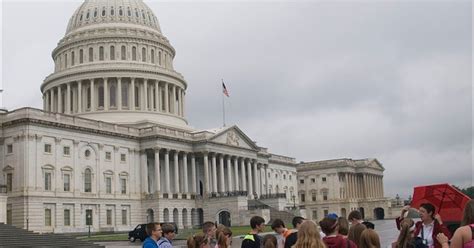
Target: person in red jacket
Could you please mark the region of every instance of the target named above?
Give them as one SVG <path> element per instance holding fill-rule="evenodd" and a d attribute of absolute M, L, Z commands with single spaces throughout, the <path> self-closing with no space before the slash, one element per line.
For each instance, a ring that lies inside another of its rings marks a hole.
<path fill-rule="evenodd" d="M 415 229 L 413 234 L 416 239 L 417 237 L 422 238 L 425 245 L 429 247 L 442 248 L 442 246 L 435 237 L 440 233 L 445 234 L 450 240 L 451 234 L 445 225 L 444 226 L 440 215 L 435 213 L 435 207 L 429 203 L 425 203 L 420 205 L 419 212 L 421 220 L 415 223 Z M 396 219 L 397 228 L 400 230 L 400 224 L 404 217 L 405 217 L 405 213 L 409 210 L 410 206 L 406 206 L 402 209 L 401 216 Z"/>
<path fill-rule="evenodd" d="M 337 217 L 335 218 L 331 217 L 326 217 L 322 220 L 319 223 L 320 226 L 322 231 L 323 231 L 326 236 L 323 238 L 323 242 L 326 244 L 327 248 L 357 248 L 357 245 L 352 241 L 346 238 L 339 234 L 338 230 L 339 228 Z"/>

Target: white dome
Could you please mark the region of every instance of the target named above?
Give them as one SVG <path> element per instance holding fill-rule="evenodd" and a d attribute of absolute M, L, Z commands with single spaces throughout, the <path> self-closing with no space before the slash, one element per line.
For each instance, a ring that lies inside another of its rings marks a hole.
<path fill-rule="evenodd" d="M 141 0 L 86 0 L 75 12 L 70 19 L 66 32 L 68 34 L 78 29 L 85 27 L 90 27 L 105 24 L 130 24 L 148 27 L 161 33 L 161 31 L 157 17 L 153 13 L 151 9 Z"/>

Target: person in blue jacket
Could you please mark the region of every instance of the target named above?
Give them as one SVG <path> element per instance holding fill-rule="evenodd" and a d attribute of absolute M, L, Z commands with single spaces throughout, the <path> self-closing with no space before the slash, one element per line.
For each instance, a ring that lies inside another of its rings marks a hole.
<path fill-rule="evenodd" d="M 146 226 L 146 231 L 149 236 L 147 237 L 143 243 L 142 248 L 158 248 L 157 241 L 161 238 L 162 234 L 162 230 L 160 224 L 155 222 L 153 223 L 148 223 Z"/>

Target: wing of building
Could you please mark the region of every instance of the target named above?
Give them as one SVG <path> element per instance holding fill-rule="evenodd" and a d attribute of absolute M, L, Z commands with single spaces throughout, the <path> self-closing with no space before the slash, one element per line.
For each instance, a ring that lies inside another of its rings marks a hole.
<path fill-rule="evenodd" d="M 287 218 L 300 213 L 287 211 L 300 203 L 297 193 L 297 164 L 294 158 L 273 154 L 261 147 L 236 126 L 206 130 L 197 130 L 188 125 L 186 118 L 186 91 L 188 84 L 180 73 L 174 70 L 175 49 L 161 31 L 158 19 L 147 5 L 140 0 L 87 0 L 72 14 L 65 34 L 51 54 L 56 68 L 42 83 L 43 109 L 23 108 L 0 113 L 1 135 L 0 155 L 2 174 L 0 184 L 7 194 L 0 194 L 0 203 L 6 204 L 6 213 L 0 215 L 8 223 L 39 232 L 82 232 L 91 227 L 92 231 L 124 231 L 149 221 L 174 222 L 181 228 L 196 226 L 208 220 L 230 225 L 248 225 L 250 216 L 261 215 L 267 220 L 278 217 Z"/>

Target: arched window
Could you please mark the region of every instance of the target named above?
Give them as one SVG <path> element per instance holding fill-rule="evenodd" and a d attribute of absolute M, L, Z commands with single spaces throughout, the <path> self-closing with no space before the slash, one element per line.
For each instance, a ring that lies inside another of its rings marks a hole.
<path fill-rule="evenodd" d="M 131 16 L 131 12 L 130 7 L 127 7 L 127 13 L 129 17 Z"/>
<path fill-rule="evenodd" d="M 136 61 L 137 59 L 137 50 L 135 46 L 133 46 L 132 49 L 132 60 Z"/>
<path fill-rule="evenodd" d="M 127 47 L 123 46 L 121 48 L 121 58 L 122 60 L 126 60 L 126 48 Z"/>
<path fill-rule="evenodd" d="M 99 60 L 102 61 L 104 60 L 104 47 L 100 46 L 99 49 Z"/>
<path fill-rule="evenodd" d="M 135 15 L 137 19 L 139 16 L 138 11 L 135 7 Z"/>
<path fill-rule="evenodd" d="M 91 107 L 91 89 L 89 86 L 87 89 L 87 98 L 86 100 L 87 104 L 86 104 L 88 109 L 92 108 Z"/>
<path fill-rule="evenodd" d="M 68 58 L 67 57 L 67 53 L 65 53 L 64 56 L 64 68 L 67 68 L 68 63 L 67 62 Z"/>
<path fill-rule="evenodd" d="M 119 8 L 119 16 L 123 16 L 123 11 L 121 5 Z"/>
<path fill-rule="evenodd" d="M 110 46 L 110 53 L 109 57 L 110 55 L 110 60 L 115 60 L 115 47 L 114 46 Z"/>
<path fill-rule="evenodd" d="M 142 48 L 142 62 L 146 62 L 146 48 Z"/>
<path fill-rule="evenodd" d="M 139 107 L 139 87 L 137 86 L 135 86 L 135 107 Z"/>
<path fill-rule="evenodd" d="M 98 89 L 98 107 L 104 107 L 104 87 L 102 86 L 101 85 Z"/>
<path fill-rule="evenodd" d="M 110 93 L 109 91 L 110 101 L 110 107 L 116 107 L 116 89 L 115 85 L 112 84 L 110 87 Z"/>
<path fill-rule="evenodd" d="M 90 16 L 90 12 L 88 11 L 86 15 L 86 20 L 88 20 Z"/>
<path fill-rule="evenodd" d="M 98 17 L 97 16 L 97 11 L 98 13 L 97 7 L 94 11 L 94 18 Z"/>
<path fill-rule="evenodd" d="M 102 10 L 102 17 L 105 17 L 106 13 L 105 6 Z"/>
<path fill-rule="evenodd" d="M 84 173 L 84 191 L 87 192 L 91 192 L 92 190 L 92 173 L 90 169 L 88 168 L 87 168 Z"/>
<path fill-rule="evenodd" d="M 81 48 L 79 51 L 79 63 L 82 64 L 83 62 L 83 51 Z"/>
<path fill-rule="evenodd" d="M 75 60 L 75 53 L 73 50 L 71 53 L 71 66 L 74 66 Z"/>
<path fill-rule="evenodd" d="M 93 49 L 91 46 L 89 49 L 89 62 L 93 62 Z"/>
<path fill-rule="evenodd" d="M 82 21 L 83 17 L 83 13 L 81 11 L 81 14 L 79 20 Z"/>
<path fill-rule="evenodd" d="M 122 82 L 122 97 L 121 95 L 122 99 L 122 106 L 128 106 L 128 95 L 129 97 L 128 90 L 128 86 L 127 84 Z"/>
<path fill-rule="evenodd" d="M 154 64 L 155 62 L 155 54 L 154 49 L 151 49 L 151 63 Z"/>
<path fill-rule="evenodd" d="M 159 51 L 158 54 L 158 63 L 161 67 L 161 58 L 162 54 L 161 56 L 161 51 Z"/>
<path fill-rule="evenodd" d="M 114 16 L 115 12 L 114 13 L 114 8 L 112 7 L 110 11 L 110 15 L 113 16 Z"/>

